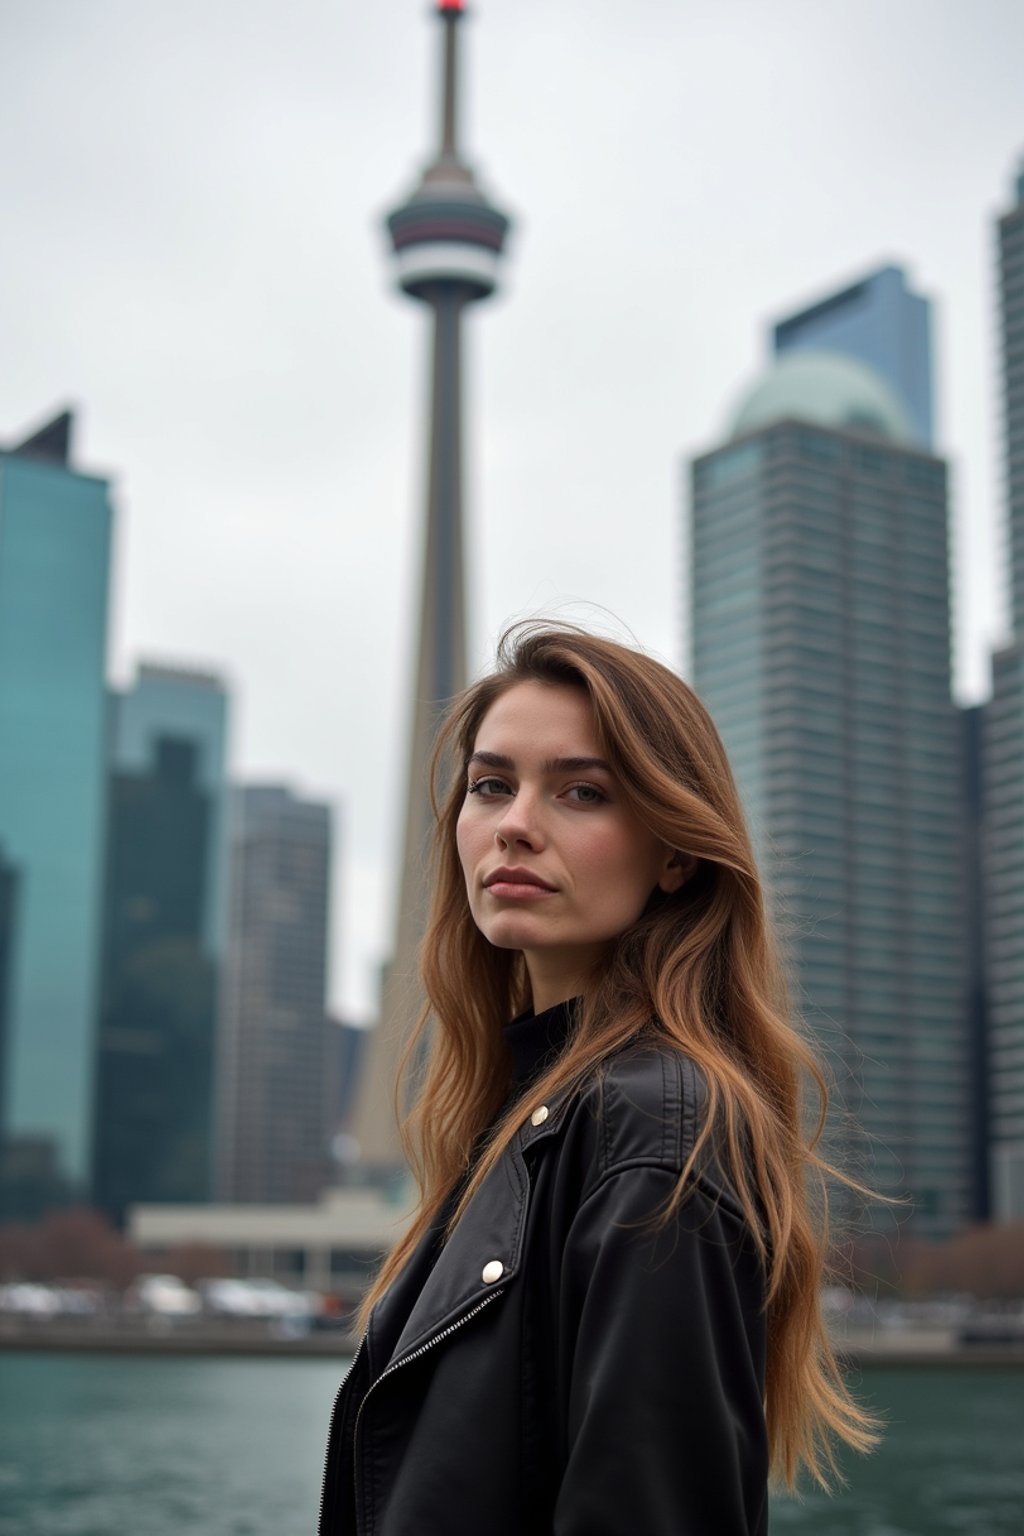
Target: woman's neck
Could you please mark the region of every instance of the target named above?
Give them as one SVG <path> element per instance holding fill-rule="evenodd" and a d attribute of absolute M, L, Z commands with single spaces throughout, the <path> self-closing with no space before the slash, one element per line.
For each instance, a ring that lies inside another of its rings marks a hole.
<path fill-rule="evenodd" d="M 524 954 L 530 986 L 532 1009 L 538 1014 L 582 995 L 604 946 L 587 946 L 585 950 L 575 951 L 568 955 L 560 952 L 528 951 Z"/>

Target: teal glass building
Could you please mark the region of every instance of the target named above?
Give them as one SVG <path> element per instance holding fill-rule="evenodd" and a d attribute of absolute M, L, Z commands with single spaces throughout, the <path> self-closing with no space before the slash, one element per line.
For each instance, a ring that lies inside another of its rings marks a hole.
<path fill-rule="evenodd" d="M 880 375 L 849 357 L 797 350 L 782 359 L 745 399 L 728 441 L 692 464 L 691 555 L 692 680 L 720 729 L 737 777 L 795 981 L 797 1006 L 831 1061 L 843 1102 L 867 1135 L 837 1124 L 844 1151 L 871 1185 L 911 1200 L 907 1221 L 917 1234 L 939 1237 L 961 1226 L 969 1205 L 970 1106 L 966 1072 L 959 723 L 951 698 L 946 466 L 920 447 L 909 410 Z"/>
<path fill-rule="evenodd" d="M 70 456 L 71 418 L 65 414 L 18 447 L 0 453 L 0 1217 L 28 1219 L 50 1206 L 81 1198 L 88 1185 L 92 1128 L 92 1068 L 96 1021 L 107 740 L 106 662 L 112 509 L 108 481 L 75 470 Z"/>
<path fill-rule="evenodd" d="M 93 1159 L 93 1202 L 119 1224 L 131 1203 L 202 1202 L 212 1198 L 218 998 L 224 931 L 226 690 L 216 677 L 144 664 L 132 689 L 114 697 L 104 916 L 101 998 L 96 1071 L 96 1116 Z"/>

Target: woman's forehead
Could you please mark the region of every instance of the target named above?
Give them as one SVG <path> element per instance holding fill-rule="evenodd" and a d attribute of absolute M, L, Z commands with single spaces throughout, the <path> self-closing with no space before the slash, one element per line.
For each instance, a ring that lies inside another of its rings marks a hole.
<path fill-rule="evenodd" d="M 472 751 L 484 751 L 508 757 L 523 755 L 543 757 L 598 756 L 601 751 L 593 710 L 585 690 L 564 684 L 525 681 L 509 687 L 493 702 L 480 721 L 472 747 Z"/>

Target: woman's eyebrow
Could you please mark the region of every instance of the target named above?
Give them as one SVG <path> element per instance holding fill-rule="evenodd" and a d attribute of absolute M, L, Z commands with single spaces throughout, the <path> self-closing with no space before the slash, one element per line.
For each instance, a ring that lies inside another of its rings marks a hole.
<path fill-rule="evenodd" d="M 606 761 L 598 757 L 587 756 L 547 759 L 542 765 L 542 770 L 545 774 L 565 772 L 577 772 L 597 769 L 612 773 L 611 767 Z M 506 755 L 483 751 L 476 751 L 469 757 L 467 766 L 473 764 L 509 771 L 515 771 L 515 761 Z"/>
<path fill-rule="evenodd" d="M 604 760 L 595 756 L 577 756 L 547 760 L 543 765 L 543 772 L 547 773 L 566 772 L 577 772 L 598 769 L 608 772 L 612 771 L 610 765 Z"/>
<path fill-rule="evenodd" d="M 513 772 L 515 765 L 513 759 L 506 756 L 494 753 L 481 751 L 475 751 L 467 761 L 467 766 L 474 764 Z"/>

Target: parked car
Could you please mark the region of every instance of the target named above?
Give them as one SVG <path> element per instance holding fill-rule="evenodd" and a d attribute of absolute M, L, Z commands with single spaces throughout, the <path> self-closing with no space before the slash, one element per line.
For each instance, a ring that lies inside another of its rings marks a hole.
<path fill-rule="evenodd" d="M 202 1280 L 197 1283 L 205 1309 L 215 1315 L 236 1317 L 308 1320 L 316 1310 L 317 1300 L 311 1293 L 295 1291 L 269 1278 L 230 1279 L 219 1278 Z"/>
<path fill-rule="evenodd" d="M 176 1276 L 163 1274 L 140 1275 L 132 1284 L 125 1296 L 125 1310 L 167 1318 L 180 1318 L 197 1315 L 203 1309 L 200 1296 Z"/>

